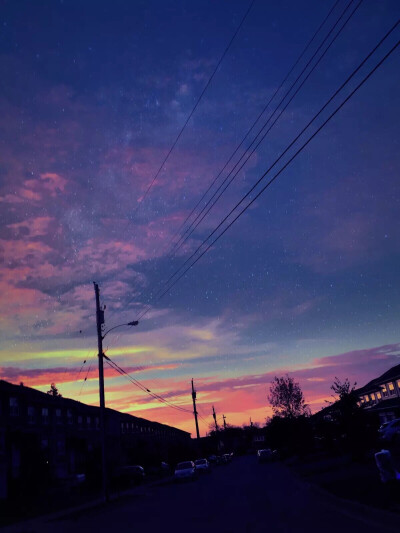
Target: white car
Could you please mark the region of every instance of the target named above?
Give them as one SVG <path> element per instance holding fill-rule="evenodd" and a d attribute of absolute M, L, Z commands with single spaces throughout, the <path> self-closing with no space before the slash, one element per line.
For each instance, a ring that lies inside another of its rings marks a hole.
<path fill-rule="evenodd" d="M 388 443 L 394 444 L 400 442 L 400 419 L 394 419 L 386 424 L 379 432 L 382 440 Z"/>
<path fill-rule="evenodd" d="M 209 472 L 210 470 L 210 465 L 207 459 L 199 459 L 195 461 L 195 466 L 197 471 L 198 470 L 200 472 Z"/>
<path fill-rule="evenodd" d="M 190 479 L 194 479 L 197 475 L 195 464 L 191 461 L 186 461 L 177 464 L 174 474 L 174 479 L 177 480 Z"/>

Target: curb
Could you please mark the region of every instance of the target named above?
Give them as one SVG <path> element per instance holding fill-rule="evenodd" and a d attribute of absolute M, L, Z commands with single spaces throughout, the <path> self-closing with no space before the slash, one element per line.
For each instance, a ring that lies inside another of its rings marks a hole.
<path fill-rule="evenodd" d="M 45 523 L 58 520 L 66 516 L 102 506 L 115 502 L 124 497 L 129 496 L 140 496 L 140 489 L 144 489 L 153 487 L 166 485 L 172 482 L 173 477 L 169 477 L 150 482 L 146 484 L 127 490 L 111 494 L 110 497 L 109 502 L 104 502 L 103 498 L 99 498 L 75 507 L 70 507 L 48 514 L 44 514 L 22 521 L 7 525 L 8 526 L 1 527 L 1 533 L 35 533 L 40 530 L 42 525 Z"/>

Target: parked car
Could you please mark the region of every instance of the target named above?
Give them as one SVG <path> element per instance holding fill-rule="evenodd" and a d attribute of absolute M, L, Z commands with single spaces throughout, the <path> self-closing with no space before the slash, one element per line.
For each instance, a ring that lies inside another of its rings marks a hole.
<path fill-rule="evenodd" d="M 161 462 L 160 471 L 160 472 L 162 476 L 166 476 L 169 475 L 171 470 L 169 464 L 165 462 Z"/>
<path fill-rule="evenodd" d="M 383 430 L 379 433 L 382 440 L 388 443 L 395 443 L 400 442 L 400 419 L 395 419 L 389 422 L 388 422 L 386 426 L 381 429 Z"/>
<path fill-rule="evenodd" d="M 128 466 L 123 466 L 116 469 L 113 476 L 113 480 L 116 485 L 121 488 L 127 488 L 132 485 L 137 485 L 143 483 L 145 479 L 145 472 L 142 466 L 136 465 L 130 465 Z"/>
<path fill-rule="evenodd" d="M 386 422 L 382 423 L 378 430 L 378 433 L 381 435 L 384 431 L 387 426 L 390 422 Z"/>
<path fill-rule="evenodd" d="M 184 461 L 186 462 L 181 462 L 177 464 L 174 474 L 174 479 L 176 480 L 193 479 L 197 476 L 197 473 L 195 465 L 192 461 Z"/>
<path fill-rule="evenodd" d="M 210 465 L 207 459 L 199 459 L 195 461 L 195 465 L 196 469 L 199 473 L 206 473 L 210 472 Z"/>
<path fill-rule="evenodd" d="M 261 463 L 268 462 L 273 460 L 273 453 L 271 449 L 261 449 L 263 450 L 258 450 L 257 454 L 258 456 L 258 462 Z"/>
<path fill-rule="evenodd" d="M 210 464 L 217 464 L 217 457 L 216 455 L 212 455 L 210 456 L 209 456 L 208 460 Z"/>

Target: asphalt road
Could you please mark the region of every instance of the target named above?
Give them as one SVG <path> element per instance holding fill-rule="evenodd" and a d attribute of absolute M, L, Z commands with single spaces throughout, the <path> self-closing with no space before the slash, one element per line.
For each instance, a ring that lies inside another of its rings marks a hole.
<path fill-rule="evenodd" d="M 205 474 L 195 481 L 140 487 L 132 494 L 105 506 L 88 509 L 53 521 L 44 520 L 33 523 L 19 531 L 47 533 L 109 532 L 113 533 L 138 532 L 232 533 L 285 532 L 313 532 L 336 533 L 340 532 L 369 533 L 400 531 L 398 515 L 368 509 L 356 504 L 344 502 L 299 480 L 284 466 L 278 463 L 268 464 L 258 464 L 255 456 L 236 457 L 231 464 L 216 467 L 210 474 Z"/>

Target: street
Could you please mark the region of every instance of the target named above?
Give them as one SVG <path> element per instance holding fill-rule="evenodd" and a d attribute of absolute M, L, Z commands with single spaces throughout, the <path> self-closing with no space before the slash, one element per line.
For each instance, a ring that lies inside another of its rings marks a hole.
<path fill-rule="evenodd" d="M 143 530 L 149 532 L 167 531 L 218 532 L 222 533 L 237 532 L 249 533 L 263 532 L 324 531 L 324 533 L 350 532 L 376 533 L 382 531 L 398 531 L 398 516 L 339 500 L 294 477 L 288 469 L 279 463 L 258 464 L 255 456 L 236 457 L 231 464 L 216 467 L 210 474 L 205 474 L 195 481 L 138 487 L 133 493 L 103 507 L 97 507 L 67 515 L 57 520 L 42 519 L 31 524 L 27 527 L 14 527 L 12 531 L 48 532 L 67 533 L 71 532 L 106 531 L 131 532 Z"/>

